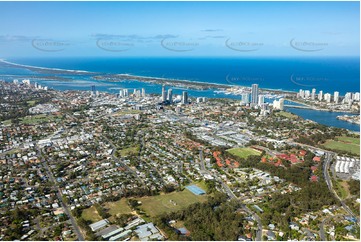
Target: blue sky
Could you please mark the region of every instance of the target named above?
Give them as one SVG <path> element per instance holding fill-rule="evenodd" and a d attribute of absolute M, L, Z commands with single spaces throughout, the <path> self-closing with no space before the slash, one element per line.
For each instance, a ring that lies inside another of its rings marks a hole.
<path fill-rule="evenodd" d="M 0 2 L 0 58 L 42 56 L 46 57 L 57 56 L 359 56 L 359 34 L 359 2 Z"/>

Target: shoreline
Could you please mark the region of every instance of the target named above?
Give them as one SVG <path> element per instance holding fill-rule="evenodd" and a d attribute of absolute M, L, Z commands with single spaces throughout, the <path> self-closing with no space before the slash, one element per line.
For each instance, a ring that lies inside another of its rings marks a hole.
<path fill-rule="evenodd" d="M 92 73 L 96 74 L 96 72 L 93 72 L 81 70 L 70 70 L 58 68 L 53 68 L 43 67 L 27 65 L 15 63 L 7 61 L 4 59 L 0 59 L 0 63 L 3 63 L 17 67 L 22 67 L 26 68 L 35 69 L 54 71 L 70 72 L 73 73 Z"/>
<path fill-rule="evenodd" d="M 285 102 L 286 101 L 292 102 L 304 105 L 299 107 L 296 106 L 292 106 L 292 108 L 308 109 L 311 110 L 326 112 L 331 112 L 348 113 L 358 115 L 360 115 L 360 113 L 351 111 L 349 110 L 343 110 L 325 109 L 319 108 L 311 106 L 307 104 L 303 103 L 299 101 L 295 101 L 290 99 L 285 98 Z"/>
<path fill-rule="evenodd" d="M 341 121 L 347 122 L 353 124 L 360 125 L 360 115 L 340 115 L 336 117 L 339 120 L 343 120 Z M 353 119 L 356 117 L 357 117 L 357 119 Z"/>
<path fill-rule="evenodd" d="M 164 78 L 160 77 L 144 76 L 128 74 L 119 74 L 94 72 L 81 70 L 70 70 L 58 68 L 54 68 L 42 67 L 20 64 L 7 61 L 3 59 L 0 59 L 0 63 L 2 63 L 16 67 L 22 67 L 30 70 L 39 71 L 46 71 L 54 73 L 61 72 L 61 73 L 80 74 L 95 75 L 91 78 L 97 80 L 109 78 L 124 80 L 131 80 L 131 79 L 142 82 L 149 82 L 161 84 L 167 82 L 171 85 L 178 84 L 182 84 L 187 85 L 186 87 L 190 87 L 199 90 L 220 89 L 221 90 L 229 88 L 246 88 L 251 89 L 251 87 L 249 86 L 234 85 L 228 84 L 223 84 L 211 82 L 194 81 L 188 80 L 184 80 L 173 78 Z M 267 88 L 259 88 L 260 91 L 276 93 L 278 94 L 282 93 L 283 94 L 294 95 L 298 92 L 288 90 L 284 90 Z M 112 82 L 118 82 L 113 80 L 106 80 Z"/>

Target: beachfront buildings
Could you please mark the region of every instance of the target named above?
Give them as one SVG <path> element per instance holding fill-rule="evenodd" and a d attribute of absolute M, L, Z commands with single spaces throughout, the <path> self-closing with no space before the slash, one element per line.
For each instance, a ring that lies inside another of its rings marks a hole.
<path fill-rule="evenodd" d="M 326 93 L 325 95 L 324 93 L 324 98 L 326 102 L 330 103 L 331 101 L 331 94 L 330 93 Z"/>
<path fill-rule="evenodd" d="M 316 99 L 316 87 L 311 90 L 307 90 L 299 89 L 296 98 L 304 100 L 308 104 L 315 105 L 315 107 L 332 110 L 349 111 L 359 112 L 359 108 L 360 94 L 359 92 L 351 93 L 353 92 L 347 92 L 344 96 L 340 96 L 339 91 L 334 91 L 332 95 L 332 93 L 324 93 L 321 89 L 318 93 Z"/>
<path fill-rule="evenodd" d="M 334 93 L 334 103 L 336 103 L 336 105 L 339 101 L 339 93 L 340 92 L 336 91 Z"/>
<path fill-rule="evenodd" d="M 321 102 L 323 98 L 323 91 L 321 90 L 318 95 L 318 98 Z"/>
<path fill-rule="evenodd" d="M 312 89 L 311 98 L 313 100 L 315 100 L 316 90 L 315 88 Z"/>

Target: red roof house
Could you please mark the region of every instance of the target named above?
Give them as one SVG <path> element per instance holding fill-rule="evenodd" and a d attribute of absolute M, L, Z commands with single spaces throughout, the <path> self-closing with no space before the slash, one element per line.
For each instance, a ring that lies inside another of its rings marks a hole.
<path fill-rule="evenodd" d="M 288 160 L 290 157 L 286 154 L 280 154 L 278 155 L 277 156 L 277 157 L 283 159 Z"/>
<path fill-rule="evenodd" d="M 299 154 L 301 155 L 299 156 L 304 156 L 308 153 L 304 150 L 300 150 Z"/>
<path fill-rule="evenodd" d="M 317 171 L 318 167 L 316 166 L 311 166 L 311 168 L 312 172 L 313 172 Z"/>
<path fill-rule="evenodd" d="M 316 175 L 312 175 L 310 179 L 312 182 L 317 182 L 318 181 L 318 177 Z"/>
<path fill-rule="evenodd" d="M 312 161 L 319 162 L 321 161 L 321 157 L 316 156 L 312 159 L 314 160 Z"/>

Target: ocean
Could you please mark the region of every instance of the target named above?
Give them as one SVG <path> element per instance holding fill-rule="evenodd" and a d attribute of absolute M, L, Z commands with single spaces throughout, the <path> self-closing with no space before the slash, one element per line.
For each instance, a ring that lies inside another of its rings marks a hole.
<path fill-rule="evenodd" d="M 353 57 L 346 58 L 324 57 L 312 57 L 273 58 L 269 57 L 265 58 L 218 58 L 214 57 L 200 58 L 191 58 L 181 57 L 173 58 L 169 57 L 149 58 L 132 57 L 132 58 L 99 57 L 93 58 L 34 58 L 8 59 L 9 61 L 21 64 L 53 68 L 90 71 L 92 72 L 130 74 L 144 76 L 171 78 L 177 79 L 235 85 L 248 86 L 254 83 L 258 83 L 260 88 L 264 88 L 294 91 L 301 89 L 311 90 L 312 88 L 316 88 L 317 92 L 323 89 L 323 93 L 339 91 L 341 96 L 348 92 L 356 92 L 360 90 L 360 63 L 359 58 Z"/>

